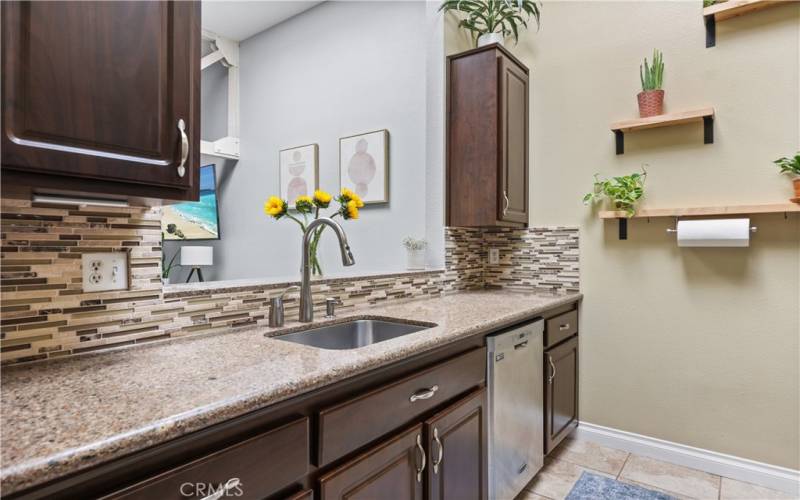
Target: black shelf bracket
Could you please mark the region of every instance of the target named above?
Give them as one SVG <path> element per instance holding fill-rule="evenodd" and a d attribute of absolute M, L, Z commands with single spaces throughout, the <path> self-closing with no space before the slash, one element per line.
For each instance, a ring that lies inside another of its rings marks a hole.
<path fill-rule="evenodd" d="M 620 155 L 624 153 L 624 134 L 622 130 L 614 130 L 615 139 L 616 147 L 616 155 Z"/>
<path fill-rule="evenodd" d="M 713 125 L 714 119 L 713 115 L 711 116 L 703 116 L 704 136 L 704 144 L 713 144 L 714 140 L 714 132 Z"/>
<path fill-rule="evenodd" d="M 714 144 L 714 130 L 713 126 L 714 122 L 714 118 L 713 114 L 708 116 L 702 116 L 703 122 L 704 144 Z M 616 129 L 611 131 L 614 133 L 615 139 L 616 155 L 620 155 L 624 154 L 624 131 Z"/>
<path fill-rule="evenodd" d="M 712 15 L 704 16 L 704 20 L 706 33 L 706 48 L 714 47 L 716 43 L 716 22 L 715 17 L 712 13 Z"/>
<path fill-rule="evenodd" d="M 627 218 L 618 218 L 618 236 L 619 240 L 627 240 L 627 236 L 628 220 Z"/>

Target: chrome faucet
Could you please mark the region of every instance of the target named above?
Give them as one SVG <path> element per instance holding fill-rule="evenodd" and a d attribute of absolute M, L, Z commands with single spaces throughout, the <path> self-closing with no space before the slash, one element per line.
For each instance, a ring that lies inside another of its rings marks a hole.
<path fill-rule="evenodd" d="M 310 257 L 309 252 L 311 240 L 316 229 L 322 225 L 327 225 L 331 227 L 338 238 L 342 259 L 343 266 L 351 266 L 355 264 L 355 260 L 348 244 L 346 235 L 342 227 L 330 218 L 320 218 L 311 222 L 307 227 L 303 236 L 302 249 L 302 278 L 300 288 L 299 321 L 307 323 L 313 321 L 313 300 L 311 291 L 310 280 L 311 271 L 310 266 Z"/>

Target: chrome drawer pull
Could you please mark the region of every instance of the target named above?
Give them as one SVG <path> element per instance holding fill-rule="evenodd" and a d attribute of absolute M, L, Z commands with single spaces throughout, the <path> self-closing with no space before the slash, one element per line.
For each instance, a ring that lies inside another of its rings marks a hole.
<path fill-rule="evenodd" d="M 504 189 L 503 193 L 504 201 L 503 215 L 506 216 L 509 208 L 509 199 L 507 193 Z"/>
<path fill-rule="evenodd" d="M 556 369 L 551 356 L 548 356 L 548 361 L 550 366 L 552 370 L 552 374 L 548 377 L 548 384 L 552 384 L 553 381 L 556 374 Z"/>
<path fill-rule="evenodd" d="M 566 330 L 570 328 L 570 323 L 567 323 L 559 326 L 559 330 L 562 331 Z"/>
<path fill-rule="evenodd" d="M 185 121 L 183 119 L 179 119 L 177 127 L 180 132 L 181 136 L 181 157 L 180 162 L 177 168 L 177 172 L 180 177 L 184 177 L 186 169 L 185 164 L 188 157 L 189 149 L 189 143 L 187 135 L 185 131 L 186 127 Z"/>
<path fill-rule="evenodd" d="M 433 469 L 434 475 L 438 473 L 439 466 L 441 465 L 443 458 L 443 444 L 440 439 L 438 433 L 438 428 L 434 428 L 433 435 L 434 442 L 436 442 L 438 447 L 438 455 L 437 459 L 433 461 Z"/>
<path fill-rule="evenodd" d="M 240 478 L 231 478 L 218 490 L 207 496 L 201 500 L 217 500 L 225 496 L 232 490 L 240 485 Z"/>
<path fill-rule="evenodd" d="M 438 390 L 438 385 L 434 385 L 429 389 L 424 389 L 416 392 L 410 396 L 409 401 L 413 403 L 418 400 L 426 400 L 432 398 Z"/>
<path fill-rule="evenodd" d="M 422 439 L 419 433 L 416 438 L 416 445 L 421 455 L 421 464 L 420 468 L 416 470 L 417 474 L 416 477 L 418 482 L 422 482 L 422 474 L 426 466 L 426 456 L 425 451 L 422 445 Z"/>

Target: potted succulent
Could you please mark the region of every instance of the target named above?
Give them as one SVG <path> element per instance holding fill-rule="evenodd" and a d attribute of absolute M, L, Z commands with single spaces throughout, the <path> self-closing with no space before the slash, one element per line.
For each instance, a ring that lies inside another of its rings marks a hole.
<path fill-rule="evenodd" d="M 403 240 L 403 244 L 407 251 L 407 270 L 416 270 L 425 269 L 425 250 L 427 246 L 427 243 L 425 239 L 416 239 L 411 237 L 407 237 Z"/>
<path fill-rule="evenodd" d="M 531 0 L 446 0 L 440 6 L 439 11 L 453 11 L 461 13 L 463 17 L 458 26 L 471 32 L 477 39 L 477 46 L 479 47 L 495 43 L 503 45 L 505 38 L 510 36 L 514 38 L 515 43 L 518 42 L 520 28 L 527 28 L 527 22 L 533 17 L 539 27 L 541 3 Z"/>
<path fill-rule="evenodd" d="M 595 174 L 595 180 L 592 191 L 584 196 L 583 200 L 584 204 L 596 202 L 605 198 L 611 201 L 616 210 L 626 211 L 627 217 L 635 216 L 635 204 L 641 199 L 644 194 L 644 186 L 647 173 L 643 166 L 642 173 L 634 173 L 626 176 L 614 177 L 610 179 L 600 180 L 598 176 L 600 174 Z"/>
<path fill-rule="evenodd" d="M 789 157 L 783 157 L 778 159 L 773 162 L 775 164 L 780 168 L 780 172 L 788 175 L 793 176 L 794 198 L 790 200 L 796 203 L 800 203 L 800 151 L 791 158 Z"/>
<path fill-rule="evenodd" d="M 663 114 L 663 110 L 664 92 L 662 88 L 664 67 L 663 56 L 660 51 L 654 49 L 653 56 L 652 65 L 649 64 L 646 57 L 643 65 L 640 65 L 640 78 L 642 87 L 642 91 L 637 95 L 640 117 L 643 118 Z"/>

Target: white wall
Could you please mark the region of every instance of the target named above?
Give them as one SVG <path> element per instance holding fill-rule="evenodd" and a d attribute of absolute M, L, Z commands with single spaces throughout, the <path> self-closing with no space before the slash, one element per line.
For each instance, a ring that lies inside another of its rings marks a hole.
<path fill-rule="evenodd" d="M 333 193 L 339 192 L 338 138 L 383 128 L 390 130 L 390 204 L 364 207 L 359 220 L 342 222 L 357 261 L 355 266 L 343 269 L 333 233 L 326 231 L 320 246 L 325 275 L 352 275 L 405 270 L 405 251 L 400 242 L 406 235 L 420 238 L 432 233 L 426 222 L 426 72 L 427 39 L 424 2 L 326 2 L 240 43 L 241 159 L 236 163 L 217 161 L 220 190 L 221 241 L 214 242 L 216 265 L 205 273 L 208 279 L 273 278 L 298 279 L 300 263 L 300 229 L 288 220 L 274 221 L 263 213 L 263 203 L 271 194 L 279 194 L 278 173 L 278 150 L 311 143 L 319 144 L 320 188 Z M 204 78 L 203 85 L 220 87 L 220 100 L 226 96 L 214 75 Z M 206 110 L 202 130 L 218 129 Z M 441 233 L 441 207 L 434 207 L 434 218 L 438 216 Z M 224 106 L 218 110 L 219 120 L 225 121 Z"/>

